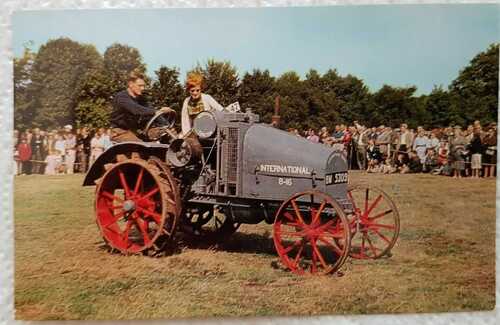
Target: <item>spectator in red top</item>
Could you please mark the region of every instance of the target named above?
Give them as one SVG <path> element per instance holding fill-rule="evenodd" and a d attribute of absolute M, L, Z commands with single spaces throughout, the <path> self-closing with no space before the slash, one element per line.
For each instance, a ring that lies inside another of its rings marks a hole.
<path fill-rule="evenodd" d="M 17 148 L 20 164 L 20 173 L 23 174 L 30 174 L 31 172 L 31 167 L 30 160 L 32 155 L 32 151 L 31 146 L 28 142 L 26 137 L 23 137 L 20 144 L 19 144 Z"/>

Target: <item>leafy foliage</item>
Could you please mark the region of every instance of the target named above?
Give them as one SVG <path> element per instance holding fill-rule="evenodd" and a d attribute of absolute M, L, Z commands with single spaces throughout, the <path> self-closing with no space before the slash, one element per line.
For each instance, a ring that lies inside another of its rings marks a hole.
<path fill-rule="evenodd" d="M 454 99 L 454 109 L 466 122 L 470 122 L 474 120 L 480 120 L 486 122 L 496 122 L 498 114 L 498 102 L 499 44 L 493 44 L 485 51 L 480 53 L 471 60 L 469 65 L 459 72 L 459 76 L 454 80 L 450 86 L 450 92 Z"/>
<path fill-rule="evenodd" d="M 104 53 L 104 57 L 103 57 L 105 73 L 109 76 L 110 80 L 111 91 L 113 94 L 125 88 L 128 75 L 131 71 L 136 70 L 144 73 L 146 70 L 146 66 L 142 61 L 142 57 L 138 49 L 123 44 L 115 43 L 108 47 Z"/>
<path fill-rule="evenodd" d="M 150 91 L 151 101 L 151 105 L 155 107 L 160 107 L 167 106 L 173 108 L 180 114 L 180 104 L 183 100 L 184 95 L 184 91 L 179 81 L 179 68 L 170 68 L 162 65 L 156 72 L 155 70 L 156 79 L 153 83 Z"/>
<path fill-rule="evenodd" d="M 31 73 L 31 78 L 32 82 L 29 86 L 32 98 L 36 98 L 36 102 L 33 104 L 34 124 L 46 127 L 52 127 L 74 122 L 74 111 L 77 104 L 77 99 L 83 83 L 87 76 L 102 68 L 102 58 L 93 45 L 83 45 L 66 38 L 60 38 L 58 39 L 49 41 L 39 49 L 34 61 Z"/>
<path fill-rule="evenodd" d="M 281 104 L 281 128 L 293 127 L 302 129 L 326 126 L 332 129 L 335 124 L 350 123 L 356 120 L 367 125 L 386 125 L 397 126 L 404 121 L 411 126 L 439 127 L 454 124 L 465 125 L 478 118 L 484 124 L 498 120 L 498 74 L 499 44 L 492 44 L 487 50 L 476 55 L 451 84 L 447 89 L 436 87 L 429 94 L 416 96 L 416 86 L 398 87 L 385 85 L 372 94 L 362 80 L 350 74 L 342 76 L 333 68 L 322 74 L 315 70 L 310 70 L 303 80 L 295 71 L 289 71 L 276 78 L 267 70 L 255 69 L 251 72 L 246 72 L 241 79 L 236 68 L 230 62 L 211 59 L 203 66 L 197 65 L 193 70 L 203 74 L 206 86 L 204 90 L 224 106 L 238 100 L 244 110 L 248 108 L 260 115 L 262 121 L 269 123 L 274 112 L 275 97 L 279 95 Z M 113 43 L 101 56 L 93 46 L 74 42 L 66 37 L 46 42 L 35 54 L 27 47 L 22 57 L 14 59 L 14 77 L 15 127 L 21 129 L 34 126 L 55 127 L 69 123 L 99 127 L 108 125 L 112 95 L 126 87 L 127 74 L 135 69 L 145 72 L 146 68 L 138 49 L 123 44 Z M 153 80 L 146 79 L 148 87 L 146 94 L 152 107 L 170 106 L 178 111 L 186 94 L 179 80 L 179 68 L 162 66 L 154 74 Z"/>
<path fill-rule="evenodd" d="M 201 73 L 204 77 L 205 87 L 204 92 L 208 93 L 222 105 L 226 106 L 238 100 L 238 95 L 239 79 L 237 71 L 235 67 L 231 65 L 231 63 L 226 61 L 220 62 L 213 59 L 209 59 L 203 68 L 198 64 L 193 71 Z"/>

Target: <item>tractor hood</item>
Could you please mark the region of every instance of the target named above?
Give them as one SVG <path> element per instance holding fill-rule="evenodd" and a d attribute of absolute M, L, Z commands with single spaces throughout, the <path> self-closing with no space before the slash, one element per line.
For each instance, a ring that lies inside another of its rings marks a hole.
<path fill-rule="evenodd" d="M 296 136 L 284 131 L 262 124 L 255 124 L 248 129 L 245 137 L 243 155 L 243 162 L 248 172 L 252 173 L 257 171 L 263 173 L 297 176 L 324 178 L 326 172 L 332 168 L 330 158 L 335 152 L 333 149 L 322 144 L 314 143 L 306 139 Z M 335 166 L 336 171 L 346 170 L 348 166 Z"/>

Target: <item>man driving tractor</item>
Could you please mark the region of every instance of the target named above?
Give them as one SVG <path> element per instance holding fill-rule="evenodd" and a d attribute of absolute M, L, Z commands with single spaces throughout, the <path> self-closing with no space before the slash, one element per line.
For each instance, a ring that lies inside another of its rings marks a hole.
<path fill-rule="evenodd" d="M 158 112 L 156 109 L 148 107 L 147 103 L 142 96 L 145 86 L 145 75 L 138 71 L 133 71 L 128 75 L 127 89 L 119 92 L 114 96 L 113 103 L 113 109 L 111 115 L 111 123 L 112 141 L 117 142 L 136 141 L 143 142 L 137 135 L 137 131 L 142 127 L 141 123 L 144 118 L 149 118 Z M 164 112 L 173 112 L 169 107 L 162 107 L 159 111 Z"/>

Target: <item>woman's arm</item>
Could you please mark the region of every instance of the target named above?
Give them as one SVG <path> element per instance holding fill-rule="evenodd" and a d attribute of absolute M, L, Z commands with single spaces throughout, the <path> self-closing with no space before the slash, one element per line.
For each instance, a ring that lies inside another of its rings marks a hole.
<path fill-rule="evenodd" d="M 189 97 L 184 100 L 181 112 L 181 123 L 182 135 L 184 135 L 188 133 L 191 128 L 191 122 L 188 113 L 188 107 Z"/>
<path fill-rule="evenodd" d="M 202 94 L 204 101 L 207 103 L 210 108 L 215 109 L 219 111 L 223 111 L 224 109 L 224 107 L 220 104 L 211 96 L 207 94 Z"/>

